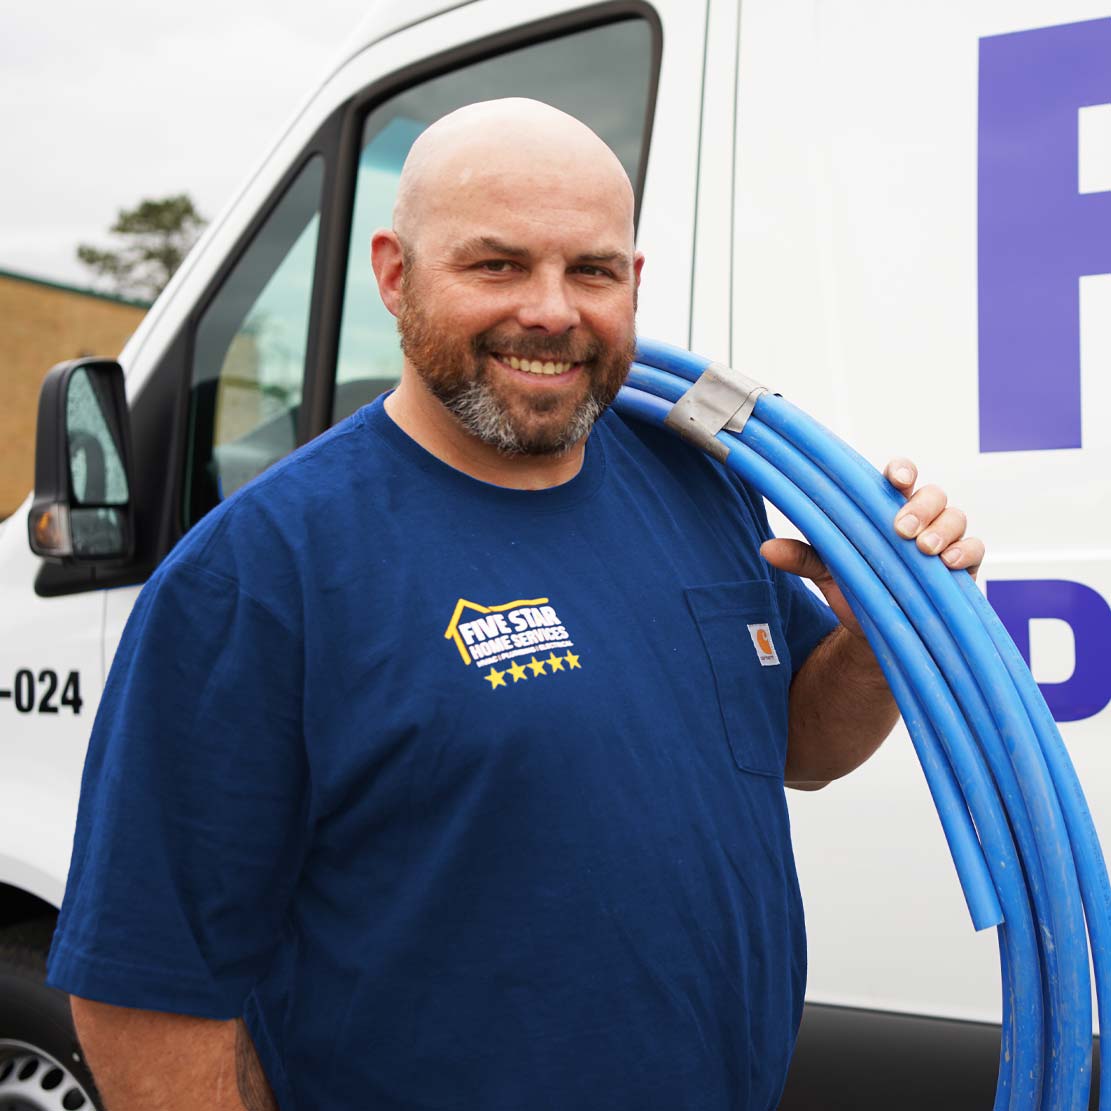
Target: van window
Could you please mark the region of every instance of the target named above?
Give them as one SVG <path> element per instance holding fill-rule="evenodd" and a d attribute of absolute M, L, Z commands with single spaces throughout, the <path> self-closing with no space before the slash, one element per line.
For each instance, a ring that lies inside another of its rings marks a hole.
<path fill-rule="evenodd" d="M 195 333 L 190 403 L 189 456 L 186 472 L 185 528 L 296 446 L 298 413 L 302 395 L 324 166 L 318 154 L 307 162 L 268 217 L 204 311 Z"/>
<path fill-rule="evenodd" d="M 389 225 L 401 167 L 414 140 L 435 119 L 470 102 L 510 96 L 524 96 L 544 101 L 579 118 L 599 134 L 619 156 L 633 183 L 639 183 L 646 154 L 646 123 L 650 94 L 654 85 L 652 32 L 646 20 L 633 18 L 553 38 L 477 62 L 409 88 L 376 107 L 365 120 L 358 170 L 332 417 L 336 422 L 398 382 L 402 358 L 394 319 L 381 303 L 369 262 L 370 238 L 375 228 Z"/>

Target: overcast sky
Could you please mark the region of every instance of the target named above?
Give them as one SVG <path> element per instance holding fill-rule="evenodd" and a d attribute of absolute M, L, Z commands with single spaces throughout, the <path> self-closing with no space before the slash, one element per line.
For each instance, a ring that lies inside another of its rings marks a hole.
<path fill-rule="evenodd" d="M 0 6 L 0 130 L 4 171 L 0 192 L 0 268 L 76 285 L 90 285 L 90 272 L 75 260 L 79 242 L 111 245 L 107 230 L 121 207 L 131 207 L 142 198 L 189 192 L 204 215 L 213 217 L 239 187 L 313 85 L 329 67 L 374 0 L 314 0 L 278 4 L 273 0 L 191 0 L 170 6 L 127 0 L 26 4 L 13 1 Z"/>

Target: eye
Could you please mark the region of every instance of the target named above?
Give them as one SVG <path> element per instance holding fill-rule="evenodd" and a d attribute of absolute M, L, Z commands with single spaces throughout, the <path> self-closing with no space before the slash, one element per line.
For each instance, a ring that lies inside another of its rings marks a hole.
<path fill-rule="evenodd" d="M 484 260 L 477 264 L 477 268 L 486 272 L 493 273 L 505 273 L 509 272 L 516 267 L 516 264 L 509 260 L 503 259 L 489 259 Z"/>
<path fill-rule="evenodd" d="M 574 268 L 576 272 L 590 278 L 601 278 L 614 279 L 615 276 L 613 272 L 605 268 L 593 265 L 583 264 Z"/>

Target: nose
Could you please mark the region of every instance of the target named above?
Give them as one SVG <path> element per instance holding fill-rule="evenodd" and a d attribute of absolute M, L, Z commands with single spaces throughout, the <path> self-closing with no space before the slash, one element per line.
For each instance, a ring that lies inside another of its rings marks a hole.
<path fill-rule="evenodd" d="M 531 276 L 525 288 L 523 300 L 517 311 L 518 322 L 523 328 L 540 329 L 552 334 L 561 334 L 580 324 L 580 313 L 571 298 L 562 268 L 557 272 L 538 268 Z"/>

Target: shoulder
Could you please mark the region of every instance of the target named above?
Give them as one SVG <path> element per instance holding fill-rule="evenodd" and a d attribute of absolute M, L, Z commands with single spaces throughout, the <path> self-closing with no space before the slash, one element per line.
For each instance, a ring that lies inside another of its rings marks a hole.
<path fill-rule="evenodd" d="M 664 473 L 669 477 L 668 488 L 681 487 L 685 497 L 708 503 L 718 501 L 723 506 L 734 502 L 762 532 L 768 528 L 766 512 L 762 496 L 743 479 L 668 429 L 625 417 L 611 408 L 599 421 L 595 431 L 601 436 L 618 474 L 637 468 L 657 479 Z"/>
<path fill-rule="evenodd" d="M 382 484 L 377 477 L 388 462 L 383 448 L 367 426 L 365 410 L 361 410 L 279 461 L 213 509 L 184 535 L 157 571 L 157 576 L 202 572 L 245 588 L 280 591 L 283 584 L 291 586 L 306 555 L 319 547 L 320 533 L 340 534 L 357 498 L 365 512 L 367 499 L 358 487 L 374 489 Z"/>

